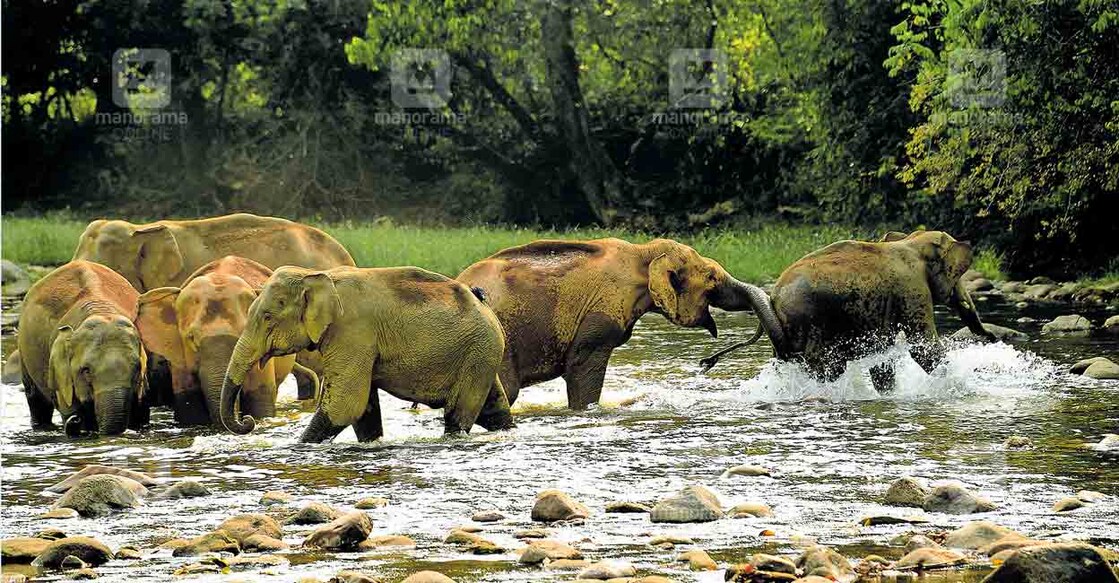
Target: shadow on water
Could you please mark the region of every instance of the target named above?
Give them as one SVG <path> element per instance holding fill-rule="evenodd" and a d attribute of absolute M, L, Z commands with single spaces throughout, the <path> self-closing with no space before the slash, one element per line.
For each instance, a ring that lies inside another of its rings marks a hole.
<path fill-rule="evenodd" d="M 326 579 L 341 569 L 364 569 L 389 581 L 426 568 L 463 580 L 567 580 L 574 574 L 521 567 L 512 552 L 476 558 L 442 542 L 448 531 L 480 510 L 500 510 L 508 519 L 485 525 L 483 535 L 508 550 L 523 546 L 512 534 L 534 525 L 528 516 L 536 492 L 559 487 L 593 509 L 585 524 L 551 526 L 552 537 L 577 545 L 588 558 L 625 558 L 643 574 L 664 574 L 678 580 L 719 581 L 720 573 L 694 574 L 674 560 L 679 551 L 647 546 L 651 535 L 691 536 L 721 564 L 743 562 L 755 551 L 795 555 L 800 544 L 831 544 L 852 559 L 873 553 L 896 559 L 903 551 L 888 541 L 907 530 L 946 530 L 972 519 L 880 505 L 888 481 L 903 475 L 962 482 L 993 500 L 999 509 L 979 516 L 1041 538 L 1091 539 L 1114 548 L 1119 541 L 1119 456 L 1087 448 L 1105 433 L 1119 433 L 1119 383 L 1083 379 L 1062 372 L 1076 358 L 1119 352 L 1119 342 L 1112 338 L 1054 339 L 1039 337 L 1040 324 L 1053 316 L 1045 306 L 1022 311 L 990 300 L 981 305 L 987 321 L 1023 329 L 1034 339 L 1023 344 L 954 345 L 942 367 L 929 376 L 899 350 L 878 356 L 898 364 L 898 385 L 890 395 L 875 394 L 858 364 L 834 383 L 816 383 L 794 365 L 772 362 L 766 341 L 729 356 L 707 374 L 701 374 L 697 360 L 755 328 L 751 314 L 716 314 L 725 338 L 713 342 L 703 331 L 674 328 L 657 315 L 642 319 L 629 344 L 614 352 L 601 406 L 585 412 L 567 411 L 561 381 L 525 389 L 515 409 L 517 429 L 491 434 L 478 429 L 466 439 L 443 439 L 441 414 L 381 396 L 386 436 L 380 443 L 358 444 L 349 430 L 329 446 L 296 443 L 309 418 L 304 407 L 288 401 L 250 436 L 221 435 L 206 428 L 176 428 L 168 411 L 155 411 L 151 431 L 70 442 L 58 433 L 30 433 L 25 404 L 17 386 L 1 388 L 0 449 L 3 455 L 0 537 L 27 536 L 47 526 L 97 537 L 111 545 L 140 544 L 147 556 L 137 563 L 112 562 L 97 570 L 106 581 L 164 580 L 175 569 L 196 560 L 152 548 L 166 538 L 198 536 L 237 512 L 265 512 L 279 517 L 308 501 L 321 501 L 343 509 L 370 495 L 388 498 L 389 506 L 369 510 L 377 534 L 404 534 L 417 541 L 415 550 L 365 553 L 309 553 L 297 548 L 310 527 L 284 526 L 290 565 L 251 575 L 254 580 L 288 581 L 305 575 Z M 140 469 L 164 482 L 187 477 L 206 483 L 213 496 L 170 502 L 152 499 L 139 508 L 101 519 L 38 520 L 55 498 L 42 490 L 89 462 Z M 608 501 L 652 502 L 695 482 L 715 490 L 725 505 L 757 500 L 773 507 L 772 518 L 727 519 L 705 524 L 653 525 L 645 515 L 602 513 Z M 1068 514 L 1051 513 L 1053 502 L 1080 489 L 1100 490 L 1114 497 Z M 915 514 L 928 518 L 928 525 L 859 526 L 858 519 L 869 514 Z M 257 500 L 266 490 L 283 490 L 296 496 L 292 507 L 262 507 Z M 722 476 L 724 469 L 744 463 L 774 469 L 772 477 Z M 986 569 L 928 574 L 926 581 L 975 582 Z M 1002 444 L 1011 434 L 1031 438 L 1034 447 L 1013 451 Z M 949 333 L 960 325 L 949 314 L 937 313 L 941 329 Z M 288 399 L 296 390 L 290 378 L 282 390 Z M 1084 314 L 1101 321 L 1103 311 Z"/>

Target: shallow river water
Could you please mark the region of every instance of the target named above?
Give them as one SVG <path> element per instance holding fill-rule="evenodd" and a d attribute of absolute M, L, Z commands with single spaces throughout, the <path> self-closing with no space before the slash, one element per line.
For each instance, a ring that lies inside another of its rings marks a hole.
<path fill-rule="evenodd" d="M 189 538 L 210 531 L 225 518 L 241 512 L 278 513 L 257 503 L 264 490 L 283 490 L 295 496 L 291 510 L 315 500 L 346 510 L 363 497 L 384 496 L 391 504 L 371 511 L 376 534 L 404 534 L 418 541 L 415 550 L 353 553 L 308 553 L 297 546 L 310 527 L 285 526 L 289 567 L 223 576 L 245 580 L 293 581 L 307 575 L 325 580 L 342 569 L 362 569 L 391 582 L 419 569 L 433 568 L 460 580 L 510 581 L 571 580 L 575 574 L 519 566 L 513 553 L 480 557 L 464 554 L 441 541 L 452 527 L 470 523 L 473 512 L 497 509 L 508 519 L 484 526 L 482 535 L 511 550 L 523 546 L 511 535 L 533 525 L 528 517 L 536 492 L 559 487 L 593 510 L 584 524 L 553 527 L 553 538 L 571 542 L 589 558 L 621 558 L 633 563 L 640 574 L 663 574 L 680 581 L 723 581 L 722 572 L 692 573 L 674 559 L 684 547 L 665 551 L 646 545 L 653 534 L 690 536 L 721 565 L 745 561 L 758 550 L 794 557 L 807 540 L 832 545 L 852 559 L 874 552 L 895 559 L 904 552 L 887 541 L 908 530 L 944 530 L 981 517 L 1039 538 L 1081 539 L 1119 550 L 1119 455 L 1090 448 L 1106 433 L 1119 433 L 1119 381 L 1095 381 L 1066 374 L 1068 364 L 1082 357 L 1119 354 L 1116 339 L 1039 339 L 1040 322 L 1055 315 L 1050 308 L 1015 309 L 989 302 L 979 304 L 987 321 L 1020 328 L 1036 340 L 1020 344 L 955 345 L 941 369 L 928 376 L 909 359 L 902 359 L 897 391 L 877 396 L 857 365 L 835 383 L 821 384 L 806 379 L 796 366 L 772 362 L 767 341 L 726 358 L 707 375 L 700 372 L 697 359 L 752 330 L 757 321 L 748 314 L 716 314 L 724 338 L 714 342 L 703 331 L 674 328 L 658 315 L 643 318 L 629 343 L 613 354 L 602 405 L 587 412 L 567 412 L 562 382 L 552 382 L 524 390 L 515 408 L 517 429 L 489 434 L 478 428 L 467 438 L 443 439 L 440 411 L 409 411 L 407 403 L 381 396 L 387 436 L 376 444 L 357 444 L 348 430 L 334 444 L 304 445 L 295 442 L 310 416 L 294 400 L 291 378 L 285 385 L 284 413 L 246 437 L 175 427 L 168 411 L 153 412 L 153 429 L 116 438 L 70 441 L 60 434 L 30 432 L 25 401 L 18 387 L 2 386 L 2 515 L 0 537 L 28 536 L 47 526 L 97 537 L 114 548 L 130 543 L 143 549 L 144 561 L 113 561 L 96 570 L 105 581 L 165 580 L 178 567 L 198 560 L 174 557 L 154 544 L 173 535 Z M 54 498 L 42 490 L 91 462 L 132 468 L 166 481 L 188 477 L 207 483 L 213 496 L 175 501 L 149 500 L 143 507 L 100 519 L 38 520 Z M 772 506 L 775 516 L 686 525 L 652 524 L 644 514 L 605 514 L 602 507 L 615 500 L 653 502 L 693 483 L 707 486 L 719 495 L 724 506 L 755 500 Z M 999 509 L 982 515 L 956 516 L 881 506 L 880 501 L 890 481 L 903 475 L 962 482 L 993 500 Z M 1054 502 L 1085 488 L 1110 494 L 1107 500 L 1059 516 L 1050 510 Z M 859 518 L 872 514 L 920 515 L 930 524 L 860 527 Z M 977 567 L 927 576 L 928 581 L 979 581 L 990 568 Z M 773 468 L 773 477 L 722 477 L 723 470 L 743 463 Z M 1008 451 L 1002 444 L 1009 435 L 1030 437 L 1033 448 Z M 959 322 L 940 313 L 941 331 L 951 332 Z M 1109 312 L 1078 310 L 1098 322 Z M 1024 315 L 1040 318 L 1037 324 L 1015 322 Z"/>

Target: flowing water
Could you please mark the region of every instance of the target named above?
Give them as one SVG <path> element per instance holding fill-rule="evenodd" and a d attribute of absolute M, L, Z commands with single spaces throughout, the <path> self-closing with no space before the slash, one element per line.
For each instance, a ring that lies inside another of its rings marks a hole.
<path fill-rule="evenodd" d="M 1066 374 L 1067 365 L 1081 357 L 1119 354 L 1115 339 L 1039 339 L 1040 323 L 1055 315 L 1055 308 L 1014 309 L 992 301 L 979 304 L 988 321 L 1026 330 L 1035 341 L 1020 344 L 954 345 L 941 369 L 928 376 L 908 358 L 900 358 L 895 392 L 879 397 L 858 365 L 834 383 L 815 383 L 794 365 L 772 362 L 767 342 L 728 356 L 707 375 L 700 372 L 697 359 L 752 330 L 757 321 L 749 314 L 716 314 L 725 340 L 713 341 L 702 331 L 675 328 L 657 315 L 643 318 L 629 343 L 614 353 L 601 406 L 584 413 L 567 411 L 562 383 L 552 382 L 524 390 L 515 408 L 517 429 L 489 434 L 478 428 L 468 438 L 444 439 L 440 411 L 409 411 L 407 403 L 381 396 L 386 438 L 374 444 L 357 444 L 348 430 L 334 444 L 304 445 L 296 442 L 310 415 L 288 400 L 281 415 L 246 437 L 175 427 L 168 411 L 155 411 L 150 432 L 74 442 L 59 434 L 29 432 L 25 402 L 18 387 L 2 387 L 2 537 L 27 536 L 47 526 L 97 537 L 115 548 L 128 543 L 142 548 L 144 561 L 113 561 L 96 570 L 107 581 L 165 580 L 179 566 L 197 561 L 153 548 L 169 536 L 199 536 L 235 513 L 278 511 L 258 505 L 261 492 L 280 489 L 296 496 L 291 509 L 313 500 L 346 509 L 363 497 L 384 496 L 391 504 L 371 511 L 376 534 L 404 534 L 418 541 L 415 550 L 351 553 L 311 553 L 297 548 L 309 527 L 285 526 L 290 566 L 238 575 L 243 580 L 293 581 L 306 575 L 325 580 L 342 569 L 362 569 L 389 581 L 428 567 L 462 580 L 510 581 L 571 580 L 574 574 L 519 566 L 513 553 L 472 557 L 441 541 L 453 526 L 468 524 L 474 511 L 498 510 L 508 519 L 484 526 L 482 535 L 511 550 L 521 546 L 512 533 L 532 525 L 529 514 L 536 492 L 559 487 L 594 512 L 584 524 L 553 526 L 553 537 L 574 544 L 589 558 L 619 558 L 632 562 L 640 574 L 662 574 L 681 581 L 722 581 L 722 572 L 692 573 L 674 559 L 682 548 L 663 550 L 646 545 L 656 533 L 689 536 L 721 564 L 746 561 L 757 550 L 793 556 L 811 540 L 833 546 L 853 559 L 874 552 L 894 559 L 904 553 L 887 542 L 902 532 L 948 529 L 981 517 L 1037 537 L 1086 540 L 1119 549 L 1119 454 L 1092 449 L 1105 433 L 1119 433 L 1119 382 L 1091 380 Z M 36 518 L 54 499 L 42 490 L 87 463 L 126 466 L 168 481 L 188 477 L 207 483 L 213 496 L 175 501 L 149 500 L 143 507 L 100 519 L 45 520 Z M 652 524 L 644 514 L 604 514 L 603 506 L 615 500 L 651 502 L 696 483 L 716 491 L 724 505 L 756 500 L 772 506 L 775 516 L 683 525 Z M 969 517 L 885 507 L 879 503 L 891 479 L 904 475 L 962 482 L 996 502 L 998 511 Z M 1109 499 L 1059 516 L 1051 511 L 1052 503 L 1083 488 L 1109 493 Z M 924 515 L 928 525 L 859 526 L 859 518 L 873 514 Z M 932 574 L 930 581 L 980 581 L 989 566 Z M 773 468 L 772 477 L 721 476 L 725 469 L 743 463 Z M 1002 442 L 1013 434 L 1031 438 L 1033 448 L 1009 451 Z M 941 330 L 956 330 L 958 321 L 939 313 Z M 1096 322 L 1109 312 L 1078 310 Z M 1015 322 L 1022 315 L 1038 318 L 1038 323 Z M 295 393 L 290 378 L 283 392 Z"/>

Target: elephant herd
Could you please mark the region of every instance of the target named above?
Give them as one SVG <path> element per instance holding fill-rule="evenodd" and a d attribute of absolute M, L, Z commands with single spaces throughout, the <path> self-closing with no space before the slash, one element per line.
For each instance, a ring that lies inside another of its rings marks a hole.
<path fill-rule="evenodd" d="M 942 356 L 933 319 L 934 304 L 950 305 L 975 334 L 990 340 L 960 279 L 973 260 L 969 245 L 941 232 L 888 233 L 880 242 L 840 241 L 807 255 L 783 272 L 771 294 L 732 277 L 719 263 L 676 241 L 660 239 L 637 245 L 616 238 L 587 241 L 542 240 L 503 250 L 468 267 L 454 279 L 416 267 L 358 268 L 343 245 L 319 229 L 282 219 L 239 214 L 220 217 L 136 225 L 120 220 L 94 220 L 82 234 L 72 261 L 39 280 L 26 295 L 17 342 L 32 428 L 50 428 L 57 409 L 69 436 L 91 431 L 110 435 L 147 425 L 151 406 L 169 406 L 183 425 L 213 424 L 243 435 L 253 430 L 256 418 L 274 415 L 278 384 L 289 374 L 296 376 L 300 399 L 317 399 L 316 411 L 300 440 L 326 442 L 350 425 L 361 442 L 383 435 L 378 391 L 443 410 L 447 434 L 467 433 L 475 423 L 489 430 L 512 428 L 510 407 L 523 387 L 563 377 L 570 408 L 581 409 L 598 402 L 611 352 L 628 340 L 640 316 L 655 311 L 677 325 L 718 332 L 709 308 L 756 312 L 761 323 L 753 337 L 701 361 L 710 368 L 725 353 L 768 335 L 778 359 L 798 361 L 826 380 L 839 375 L 848 361 L 882 347 L 900 332 L 915 340 L 913 358 L 930 372 Z M 880 391 L 890 388 L 893 372 L 879 367 L 871 375 Z"/>

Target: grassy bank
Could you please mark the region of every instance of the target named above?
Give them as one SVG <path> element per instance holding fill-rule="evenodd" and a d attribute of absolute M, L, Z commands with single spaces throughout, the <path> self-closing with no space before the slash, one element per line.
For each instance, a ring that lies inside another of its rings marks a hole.
<path fill-rule="evenodd" d="M 481 226 L 445 228 L 403 226 L 383 223 L 319 225 L 345 245 L 360 266 L 415 265 L 453 276 L 472 263 L 503 248 L 542 238 L 596 238 L 612 236 L 638 242 L 654 238 L 655 234 L 603 229 L 584 229 L 561 231 Z M 854 230 L 835 227 L 796 227 L 775 225 L 749 231 L 712 231 L 675 238 L 694 247 L 702 254 L 716 259 L 739 278 L 754 282 L 772 280 L 788 265 L 809 251 L 836 240 L 858 235 Z M 69 261 L 86 222 L 60 217 L 11 217 L 2 220 L 2 257 L 21 264 L 58 265 Z"/>

